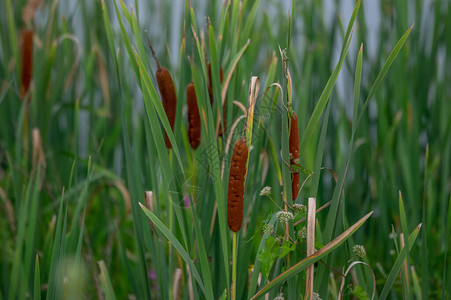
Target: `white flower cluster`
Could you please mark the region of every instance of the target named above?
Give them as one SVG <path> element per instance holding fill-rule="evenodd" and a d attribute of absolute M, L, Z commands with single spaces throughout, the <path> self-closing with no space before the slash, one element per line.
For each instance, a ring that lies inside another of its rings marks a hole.
<path fill-rule="evenodd" d="M 277 214 L 277 219 L 278 217 L 279 221 L 284 222 L 288 222 L 288 221 L 293 219 L 294 218 L 292 213 L 290 212 L 283 211 L 279 211 Z"/>
<path fill-rule="evenodd" d="M 263 227 L 263 233 L 269 235 L 273 233 L 274 231 L 274 226 L 269 224 L 264 224 Z"/>
<path fill-rule="evenodd" d="M 298 203 L 294 204 L 293 205 L 293 209 L 297 211 L 299 211 L 303 213 L 306 213 L 307 211 L 307 210 L 306 206 L 302 204 L 296 204 Z"/>
<path fill-rule="evenodd" d="M 279 295 L 272 299 L 275 300 L 282 300 L 286 299 L 283 297 L 283 293 L 279 293 Z"/>
<path fill-rule="evenodd" d="M 261 190 L 260 195 L 261 196 L 270 196 L 271 194 L 271 188 L 270 186 L 266 186 Z"/>
<path fill-rule="evenodd" d="M 358 258 L 362 258 L 366 256 L 366 251 L 363 245 L 355 245 L 352 250 L 353 250 L 354 256 L 355 254 Z"/>
<path fill-rule="evenodd" d="M 307 236 L 307 229 L 305 226 L 303 227 L 299 230 L 298 235 L 301 239 L 305 239 Z"/>
<path fill-rule="evenodd" d="M 313 300 L 322 300 L 319 294 L 315 292 L 313 292 L 312 297 Z"/>

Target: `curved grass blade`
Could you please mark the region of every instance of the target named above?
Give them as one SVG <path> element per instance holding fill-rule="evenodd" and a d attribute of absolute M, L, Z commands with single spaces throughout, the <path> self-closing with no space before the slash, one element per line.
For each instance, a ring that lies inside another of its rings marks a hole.
<path fill-rule="evenodd" d="M 143 95 L 147 95 L 144 90 L 147 90 L 148 97 L 143 96 L 147 108 L 148 104 L 146 100 L 151 100 L 154 108 L 156 111 L 160 120 L 163 125 L 164 129 L 167 133 L 170 141 L 173 146 L 173 151 L 176 157 L 180 167 L 180 170 L 184 177 L 183 167 L 183 163 L 177 145 L 174 134 L 171 128 L 162 104 L 154 86 L 150 79 L 140 55 L 139 55 L 134 48 L 134 56 L 138 66 L 138 71 L 137 76 L 141 78 L 141 87 Z M 132 57 L 129 58 L 132 60 Z"/>
<path fill-rule="evenodd" d="M 412 26 L 401 38 L 396 45 L 387 59 L 369 92 L 367 99 L 365 101 L 359 116 L 357 122 L 353 122 L 353 126 L 351 138 L 348 148 L 347 156 L 345 162 L 340 170 L 339 176 L 337 182 L 334 192 L 324 232 L 324 240 L 327 241 L 331 239 L 337 214 L 340 197 L 343 189 L 352 150 L 356 131 L 361 118 L 368 105 L 371 98 L 375 91 L 382 81 L 391 65 L 401 49 L 408 37 L 412 28 Z M 318 277 L 320 280 L 317 281 L 318 284 L 324 282 L 326 277 L 324 269 L 320 269 Z M 354 113 L 356 112 L 356 108 L 354 106 Z M 352 120 L 356 119 L 355 114 Z M 354 99 L 354 103 L 356 103 L 357 99 Z"/>
<path fill-rule="evenodd" d="M 158 217 L 145 207 L 143 204 L 139 203 L 139 204 L 146 215 L 161 232 L 172 244 L 181 256 L 184 261 L 189 265 L 190 269 L 198 283 L 202 291 L 206 297 L 208 296 L 206 291 L 202 280 L 199 273 L 194 265 L 192 260 L 189 255 L 174 235 L 158 218 Z"/>
<path fill-rule="evenodd" d="M 332 241 L 326 245 L 314 254 L 302 260 L 292 267 L 281 274 L 270 282 L 251 298 L 256 299 L 261 296 L 269 292 L 273 289 L 277 287 L 281 284 L 307 268 L 310 265 L 314 263 L 330 253 L 348 239 L 356 230 L 360 228 L 363 224 L 371 215 L 374 211 L 371 211 Z"/>
<path fill-rule="evenodd" d="M 372 97 L 376 90 L 379 86 L 387 73 L 392 64 L 399 53 L 410 34 L 414 24 L 404 33 L 404 34 L 397 43 L 393 49 L 389 56 L 385 62 L 374 83 L 371 88 L 369 93 L 365 101 L 360 115 L 356 125 L 356 128 L 361 119 L 366 108 L 369 104 L 369 101 Z"/>
<path fill-rule="evenodd" d="M 309 121 L 302 139 L 300 147 L 300 153 L 304 153 L 307 145 L 310 141 L 313 135 L 318 124 L 320 118 L 328 102 L 334 86 L 336 82 L 342 66 L 347 55 L 352 38 L 352 30 L 354 23 L 356 17 L 362 0 L 359 0 L 355 6 L 349 22 L 344 40 L 343 48 L 342 48 L 339 60 L 321 95 Z"/>

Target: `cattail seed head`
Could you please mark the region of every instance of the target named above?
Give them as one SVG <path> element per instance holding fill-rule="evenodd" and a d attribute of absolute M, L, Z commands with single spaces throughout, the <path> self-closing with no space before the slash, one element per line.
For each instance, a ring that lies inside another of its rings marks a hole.
<path fill-rule="evenodd" d="M 248 149 L 245 138 L 238 139 L 234 145 L 229 177 L 227 209 L 227 218 L 229 229 L 235 232 L 239 231 L 242 225 L 243 215 L 243 207 L 244 187 L 246 172 L 246 164 L 248 156 Z"/>
<path fill-rule="evenodd" d="M 186 93 L 187 93 L 188 117 L 188 135 L 189 141 L 191 148 L 195 149 L 199 146 L 201 137 L 201 123 L 199 111 L 197 101 L 194 84 L 188 84 Z"/>
<path fill-rule="evenodd" d="M 299 163 L 299 138 L 298 121 L 297 114 L 293 111 L 291 118 L 291 124 L 289 138 L 290 165 L 294 165 Z M 292 172 L 292 199 L 294 200 L 297 198 L 299 190 L 299 172 L 296 170 Z"/>
<path fill-rule="evenodd" d="M 33 30 L 25 30 L 22 34 L 22 55 L 21 90 L 21 94 L 23 100 L 29 89 L 32 77 L 33 69 Z"/>
<path fill-rule="evenodd" d="M 174 125 L 176 114 L 177 101 L 175 87 L 171 76 L 168 70 L 164 67 L 159 67 L 156 72 L 156 77 L 160 92 L 162 100 L 163 107 L 165 111 L 170 125 L 172 130 L 174 129 Z M 173 148 L 169 140 L 167 133 L 165 131 L 165 143 L 167 148 Z"/>

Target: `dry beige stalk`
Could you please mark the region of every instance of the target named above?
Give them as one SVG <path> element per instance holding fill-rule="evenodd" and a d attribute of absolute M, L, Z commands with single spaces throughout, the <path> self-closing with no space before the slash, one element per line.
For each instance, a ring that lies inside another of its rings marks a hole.
<path fill-rule="evenodd" d="M 307 258 L 315 253 L 315 247 L 314 249 L 315 241 L 315 229 L 316 207 L 316 198 L 310 197 L 308 200 L 307 228 Z M 312 264 L 306 268 L 306 280 L 305 299 L 310 299 L 313 294 L 314 272 L 314 264 Z"/>
<path fill-rule="evenodd" d="M 24 23 L 27 24 L 31 23 L 33 21 L 35 13 L 42 4 L 43 2 L 43 0 L 28 0 L 22 11 L 22 18 Z"/>
<path fill-rule="evenodd" d="M 182 273 L 182 269 L 180 268 L 176 268 L 174 272 L 173 289 L 173 299 L 178 300 L 180 299 L 180 292 L 179 294 L 180 289 L 180 285 Z"/>
<path fill-rule="evenodd" d="M 145 191 L 145 204 L 146 208 L 153 212 L 153 210 L 154 196 L 152 191 Z M 153 222 L 150 219 L 149 221 L 150 225 L 151 226 L 154 231 L 155 229 Z"/>
<path fill-rule="evenodd" d="M 407 294 L 409 294 L 408 291 L 410 285 L 409 284 L 408 270 L 407 259 L 405 259 L 403 263 L 403 270 L 402 268 L 403 275 L 405 279 L 406 283 L 405 287 L 407 290 Z M 400 245 L 401 251 L 405 246 L 404 234 L 402 233 L 400 233 Z"/>
<path fill-rule="evenodd" d="M 45 155 L 43 150 L 41 134 L 40 135 L 40 130 L 37 128 L 33 128 L 32 133 L 32 163 L 33 169 L 36 173 L 38 166 L 40 167 L 39 184 L 39 188 L 43 188 L 42 187 L 44 181 L 46 166 L 46 162 Z"/>

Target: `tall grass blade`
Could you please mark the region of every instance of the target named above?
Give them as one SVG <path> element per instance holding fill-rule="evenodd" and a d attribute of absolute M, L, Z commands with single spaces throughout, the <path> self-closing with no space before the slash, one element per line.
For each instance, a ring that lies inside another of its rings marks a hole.
<path fill-rule="evenodd" d="M 251 298 L 256 299 L 262 296 L 294 276 L 300 272 L 304 270 L 310 265 L 314 263 L 330 253 L 344 242 L 351 237 L 353 233 L 363 225 L 366 220 L 370 217 L 373 212 L 370 212 L 358 221 L 345 231 L 332 241 L 319 250 L 314 254 L 302 260 L 292 267 L 281 274 L 270 282 Z"/>
<path fill-rule="evenodd" d="M 351 34 L 355 19 L 360 8 L 361 0 L 359 0 L 355 6 L 348 25 L 345 37 L 339 60 L 320 97 L 311 116 L 301 141 L 300 149 L 300 153 L 304 153 L 307 145 L 310 141 L 317 126 L 319 121 L 319 119 L 329 100 L 333 87 L 334 87 L 342 66 L 347 55 L 352 38 L 352 34 Z"/>
<path fill-rule="evenodd" d="M 388 294 L 392 287 L 402 267 L 409 251 L 410 251 L 418 235 L 419 231 L 421 228 L 421 224 L 419 224 L 413 231 L 410 235 L 408 239 L 408 244 L 410 248 L 404 247 L 399 254 L 389 274 L 386 282 L 384 286 L 380 295 L 380 299 L 386 299 L 388 296 Z"/>
<path fill-rule="evenodd" d="M 143 205 L 140 202 L 139 204 L 146 215 L 161 232 L 171 243 L 175 248 L 181 256 L 185 262 L 190 268 L 190 270 L 197 281 L 200 288 L 205 296 L 207 296 L 207 292 L 204 285 L 199 273 L 194 265 L 192 260 L 189 255 L 174 235 L 158 218 L 158 217 L 149 210 Z"/>
<path fill-rule="evenodd" d="M 105 299 L 108 300 L 116 300 L 116 299 L 111 281 L 108 272 L 107 268 L 104 261 L 102 260 L 98 262 L 98 265 L 100 270 L 100 274 L 99 274 L 101 286 L 103 291 L 105 295 Z"/>
<path fill-rule="evenodd" d="M 407 235 L 409 231 L 408 230 L 406 216 L 403 199 L 402 196 L 401 192 L 399 190 L 399 207 L 401 226 L 404 236 L 408 236 Z M 407 297 L 407 299 L 411 299 L 411 290 L 410 277 L 411 279 L 410 272 L 409 253 L 407 250 L 406 254 L 406 258 L 404 262 L 407 266 L 407 271 L 405 275 L 405 286 L 403 290 L 406 292 L 405 297 Z M 410 249 L 409 243 L 409 239 L 405 239 L 404 243 L 404 247 L 408 249 Z"/>
<path fill-rule="evenodd" d="M 33 296 L 35 300 L 40 300 L 41 298 L 41 290 L 40 275 L 39 258 L 37 254 L 36 256 L 35 266 L 34 281 L 34 287 Z"/>

